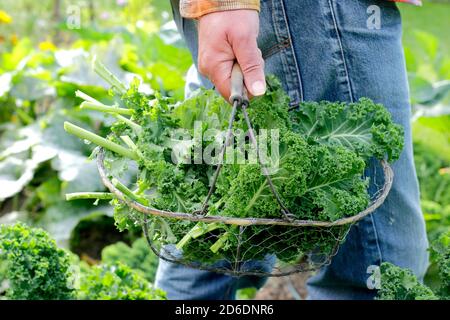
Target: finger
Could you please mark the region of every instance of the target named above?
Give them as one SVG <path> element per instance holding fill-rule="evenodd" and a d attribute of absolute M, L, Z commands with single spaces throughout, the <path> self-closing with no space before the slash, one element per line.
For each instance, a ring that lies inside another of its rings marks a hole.
<path fill-rule="evenodd" d="M 231 84 L 231 71 L 235 60 L 225 60 L 215 63 L 215 68 L 211 70 L 209 77 L 215 86 L 218 92 L 223 96 L 225 100 L 229 100 L 231 89 L 230 90 Z"/>
<path fill-rule="evenodd" d="M 266 87 L 264 71 L 264 61 L 260 50 L 257 45 L 256 38 L 249 39 L 240 39 L 232 44 L 235 55 L 244 75 L 244 81 L 247 89 L 252 96 L 257 96 L 265 94 Z"/>
<path fill-rule="evenodd" d="M 231 72 L 235 59 L 235 57 L 232 48 L 228 42 L 220 41 L 211 43 L 207 43 L 207 45 L 200 45 L 198 57 L 198 69 L 199 73 L 205 76 L 213 83 L 217 90 L 227 101 L 229 100 L 230 90 Z"/>

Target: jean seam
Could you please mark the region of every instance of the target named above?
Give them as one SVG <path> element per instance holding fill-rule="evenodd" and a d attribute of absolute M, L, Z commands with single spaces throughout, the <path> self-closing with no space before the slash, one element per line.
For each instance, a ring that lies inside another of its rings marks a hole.
<path fill-rule="evenodd" d="M 371 226 L 367 225 L 367 232 L 370 232 L 370 228 L 372 229 L 373 237 L 378 255 L 378 261 L 377 261 L 373 263 L 378 265 L 382 263 L 383 261 L 383 257 L 378 234 L 378 229 L 377 231 L 375 220 L 373 215 L 378 213 L 376 212 L 380 209 L 374 212 L 369 215 L 370 221 L 366 221 L 371 224 L 369 225 Z M 372 163 L 371 167 L 373 169 L 369 169 L 374 173 L 370 174 L 365 172 L 365 178 L 366 176 L 370 176 L 374 177 L 372 182 L 376 185 L 377 184 L 376 165 L 377 164 Z"/>
<path fill-rule="evenodd" d="M 348 70 L 342 43 L 341 37 L 336 18 L 333 5 L 331 1 L 332 0 L 328 0 L 328 2 L 332 19 L 336 34 L 336 37 L 339 47 L 343 64 L 345 74 L 347 82 L 347 85 L 349 93 L 350 102 L 354 103 L 354 98 L 352 89 Z"/>
<path fill-rule="evenodd" d="M 303 101 L 304 99 L 303 89 L 302 82 L 300 75 L 300 70 L 296 55 L 294 51 L 293 45 L 292 42 L 291 32 L 289 28 L 289 25 L 287 21 L 287 16 L 286 16 L 284 0 L 281 0 L 281 7 L 283 15 L 284 21 L 286 22 L 287 32 L 286 31 L 289 41 L 292 52 L 292 55 L 295 66 L 297 76 L 298 84 L 298 88 L 300 96 L 300 101 Z"/>
<path fill-rule="evenodd" d="M 283 73 L 285 74 L 286 85 L 287 91 L 291 99 L 290 105 L 295 105 L 303 100 L 303 91 L 299 68 L 293 46 L 284 5 L 283 0 L 273 0 L 268 2 L 270 6 L 269 11 L 272 17 L 275 35 L 279 43 L 287 42 L 286 47 L 281 50 L 279 55 Z"/>
<path fill-rule="evenodd" d="M 373 216 L 373 212 L 371 215 L 370 213 L 370 218 L 372 227 L 374 234 L 376 246 L 378 251 L 379 259 L 379 263 L 380 265 L 383 261 L 383 259 L 381 249 L 379 242 L 378 232 L 377 231 L 374 219 Z"/>

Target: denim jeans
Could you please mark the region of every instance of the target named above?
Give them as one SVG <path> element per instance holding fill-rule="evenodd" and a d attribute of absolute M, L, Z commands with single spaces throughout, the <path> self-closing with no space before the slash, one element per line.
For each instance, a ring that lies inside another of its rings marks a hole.
<path fill-rule="evenodd" d="M 378 103 L 383 103 L 391 113 L 394 121 L 405 127 L 405 146 L 400 159 L 393 164 L 395 177 L 389 196 L 378 210 L 353 226 L 330 265 L 322 268 L 307 282 L 309 299 L 372 299 L 377 292 L 367 286 L 370 266 L 376 266 L 385 261 L 411 269 L 419 278 L 423 277 L 428 264 L 427 241 L 423 217 L 420 209 L 418 185 L 413 159 L 411 135 L 409 98 L 407 77 L 401 41 L 401 20 L 399 11 L 394 3 L 383 0 L 261 0 L 259 47 L 265 60 L 265 72 L 274 74 L 280 79 L 294 106 L 302 101 L 315 100 L 346 101 L 351 102 L 363 97 L 368 97 Z M 237 278 L 205 271 L 200 271 L 161 261 L 157 274 L 156 285 L 167 291 L 169 299 L 233 299 L 237 289 L 252 286 L 259 287 L 265 283 L 265 278 L 245 277 Z M 177 0 L 172 0 L 175 21 L 196 61 L 197 51 L 197 38 L 196 21 L 184 19 L 179 16 Z M 212 87 L 211 82 L 199 75 L 194 65 L 187 75 L 186 95 L 199 86 Z M 377 166 L 373 165 L 368 170 L 368 174 L 375 183 L 382 174 Z M 379 25 L 368 23 L 372 15 L 379 13 Z"/>

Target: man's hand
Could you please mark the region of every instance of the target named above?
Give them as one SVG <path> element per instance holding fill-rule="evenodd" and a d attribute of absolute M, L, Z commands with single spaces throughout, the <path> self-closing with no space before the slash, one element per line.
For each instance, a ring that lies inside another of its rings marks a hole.
<path fill-rule="evenodd" d="M 251 96 L 263 95 L 266 89 L 264 70 L 264 61 L 260 50 L 257 45 L 257 39 L 259 28 L 259 19 L 258 12 L 254 10 L 232 10 L 230 11 L 215 12 L 202 16 L 199 20 L 199 43 L 198 66 L 199 72 L 209 78 L 224 98 L 228 100 L 230 93 L 230 83 L 231 71 L 235 60 L 237 60 L 243 72 L 245 85 Z"/>

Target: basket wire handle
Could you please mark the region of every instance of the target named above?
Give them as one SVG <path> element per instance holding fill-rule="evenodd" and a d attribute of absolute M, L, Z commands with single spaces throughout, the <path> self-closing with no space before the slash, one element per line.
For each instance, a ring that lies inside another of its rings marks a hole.
<path fill-rule="evenodd" d="M 274 195 L 279 205 L 280 205 L 283 216 L 286 220 L 291 221 L 295 219 L 295 217 L 288 209 L 283 203 L 280 196 L 276 190 L 267 168 L 261 163 L 261 160 L 259 146 L 256 140 L 250 119 L 247 112 L 245 105 L 242 105 L 242 111 L 249 130 L 249 136 L 252 143 L 255 148 L 256 148 L 257 158 L 264 176 L 265 176 L 272 194 Z"/>
<path fill-rule="evenodd" d="M 208 203 L 214 191 L 216 183 L 222 167 L 226 149 L 229 145 L 231 141 L 233 124 L 234 123 L 238 107 L 241 107 L 249 132 L 249 137 L 256 150 L 257 159 L 267 180 L 270 189 L 280 206 L 284 218 L 289 221 L 292 221 L 295 217 L 286 207 L 283 203 L 273 183 L 267 168 L 261 163 L 260 150 L 247 112 L 247 108 L 249 105 L 249 101 L 244 83 L 244 77 L 241 69 L 238 63 L 235 62 L 232 69 L 231 76 L 230 95 L 229 102 L 233 105 L 228 127 L 225 142 L 222 146 L 220 152 L 220 160 L 217 167 L 207 196 L 200 211 L 193 212 L 196 214 L 206 215 L 207 211 Z"/>
<path fill-rule="evenodd" d="M 208 203 L 214 191 L 217 180 L 223 164 L 226 148 L 230 143 L 231 140 L 233 123 L 236 115 L 238 102 L 234 102 L 228 126 L 225 142 L 222 146 L 220 152 L 220 159 L 213 177 L 209 191 L 202 206 L 202 209 L 193 212 L 194 215 L 206 215 L 207 211 Z"/>

